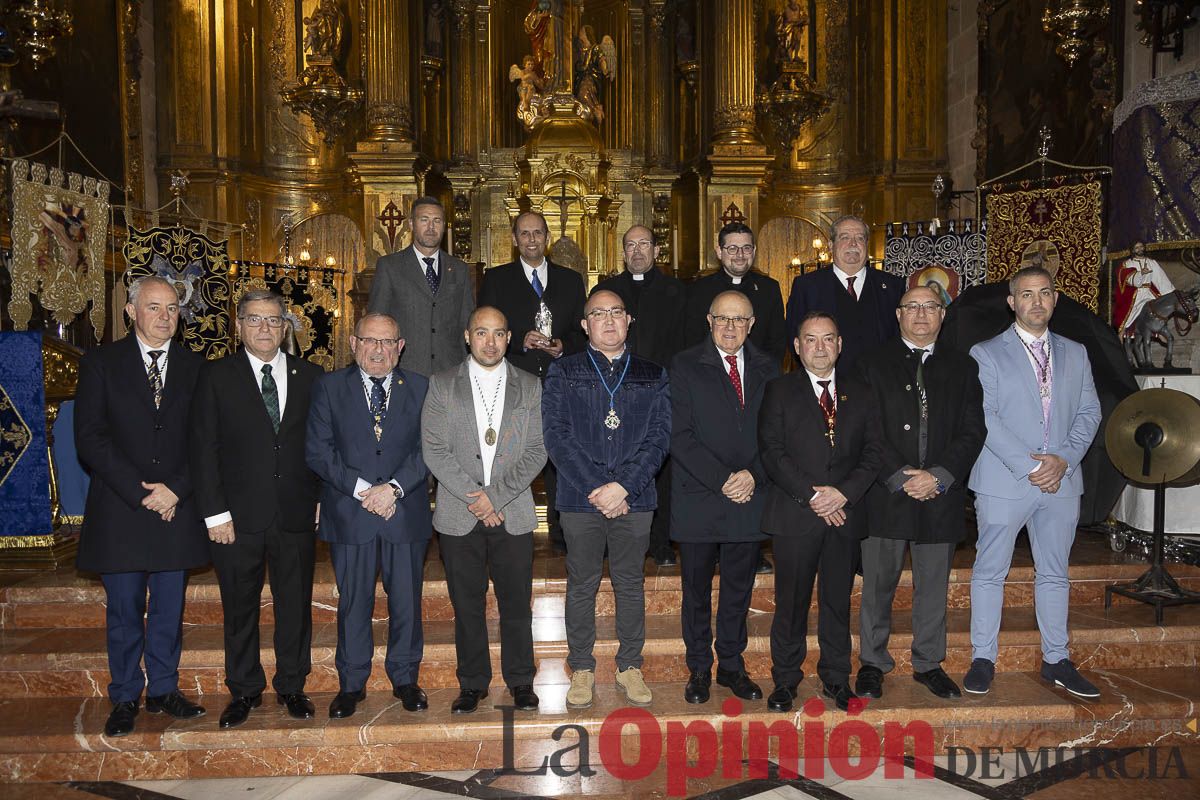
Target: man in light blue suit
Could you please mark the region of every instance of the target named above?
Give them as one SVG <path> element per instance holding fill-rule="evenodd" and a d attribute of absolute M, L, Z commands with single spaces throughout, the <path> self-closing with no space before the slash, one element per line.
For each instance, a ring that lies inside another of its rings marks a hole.
<path fill-rule="evenodd" d="M 994 676 L 1005 581 L 1018 531 L 1027 526 L 1035 564 L 1035 606 L 1043 653 L 1042 678 L 1082 698 L 1100 697 L 1097 688 L 1079 674 L 1068 657 L 1068 564 L 1084 488 L 1080 465 L 1099 427 L 1101 412 L 1085 347 L 1048 331 L 1057 296 L 1051 274 L 1038 266 L 1020 269 L 1010 280 L 1008 303 L 1015 313 L 1016 325 L 997 336 L 973 347 L 969 353 L 978 362 L 987 431 L 985 446 L 971 473 L 969 487 L 975 492 L 978 529 L 977 555 L 972 574 L 971 611 L 972 663 L 962 687 L 974 694 L 987 694 Z"/>
<path fill-rule="evenodd" d="M 405 711 L 423 711 L 429 706 L 417 680 L 423 649 L 421 610 L 423 565 L 433 526 L 427 487 L 428 470 L 422 458 L 420 417 L 428 386 L 427 378 L 397 366 L 404 342 L 393 317 L 371 312 L 360 319 L 350 342 L 356 364 L 321 377 L 314 386 L 307 428 L 306 462 L 323 479 L 318 535 L 329 544 L 339 596 L 337 621 L 338 639 L 335 661 L 339 676 L 339 691 L 330 706 L 330 718 L 349 718 L 363 699 L 374 653 L 372 630 L 376 575 L 380 572 L 388 601 L 388 638 L 385 670 Z"/>

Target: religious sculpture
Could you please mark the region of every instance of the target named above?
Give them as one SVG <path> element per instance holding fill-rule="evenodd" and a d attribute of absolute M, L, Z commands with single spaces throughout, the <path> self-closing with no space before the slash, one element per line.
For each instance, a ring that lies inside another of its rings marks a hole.
<path fill-rule="evenodd" d="M 832 97 L 817 86 L 811 73 L 815 71 L 808 62 L 808 30 L 810 19 L 804 3 L 799 0 L 785 0 L 775 16 L 772 28 L 776 41 L 770 61 L 775 76 L 771 84 L 758 93 L 757 106 L 779 142 L 788 149 L 799 135 L 804 125 L 821 117 L 831 107 Z"/>
<path fill-rule="evenodd" d="M 332 144 L 346 129 L 350 114 L 362 101 L 363 91 L 349 86 L 338 62 L 347 44 L 347 17 L 336 0 L 321 0 L 312 14 L 303 19 L 306 33 L 304 43 L 307 64 L 297 83 L 284 87 L 280 92 L 282 98 L 295 114 L 306 113 L 311 117 L 316 128 L 321 131 L 326 142 Z"/>
<path fill-rule="evenodd" d="M 518 100 L 517 116 L 527 129 L 531 129 L 536 121 L 542 116 L 540 103 L 546 83 L 540 72 L 535 56 L 525 55 L 521 66 L 510 65 L 509 80 L 518 82 Z"/>
<path fill-rule="evenodd" d="M 595 42 L 595 34 L 591 25 L 582 25 L 575 39 L 575 96 L 583 108 L 586 118 L 590 118 L 598 125 L 602 123 L 604 118 L 604 107 L 600 99 L 600 91 L 605 80 L 615 80 L 617 62 L 615 44 L 611 36 L 605 35 L 599 42 Z"/>
<path fill-rule="evenodd" d="M 533 52 L 532 57 L 536 69 L 544 86 L 549 86 L 557 75 L 556 43 L 553 34 L 553 18 L 550 0 L 533 0 L 532 6 L 525 18 L 523 25 L 525 33 L 529 36 Z"/>
<path fill-rule="evenodd" d="M 304 43 L 305 51 L 312 56 L 336 59 L 345 40 L 346 21 L 345 16 L 338 7 L 336 0 L 321 0 L 312 15 L 303 19 L 306 32 Z"/>
<path fill-rule="evenodd" d="M 809 23 L 809 17 L 798 0 L 787 0 L 776 19 L 775 32 L 779 49 L 779 62 L 806 63 L 807 48 L 805 31 Z"/>

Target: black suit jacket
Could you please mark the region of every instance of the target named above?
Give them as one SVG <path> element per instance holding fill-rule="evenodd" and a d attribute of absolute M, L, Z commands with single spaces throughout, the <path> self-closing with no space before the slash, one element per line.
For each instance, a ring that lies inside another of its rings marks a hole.
<path fill-rule="evenodd" d="M 669 372 L 672 404 L 672 474 L 671 519 L 672 539 L 683 542 L 717 542 L 754 541 L 763 539 L 761 519 L 767 496 L 768 478 L 759 456 L 758 418 L 767 382 L 779 376 L 780 367 L 776 360 L 748 343 L 744 345 L 744 373 L 741 377 L 745 406 L 740 405 L 729 376 L 728 366 L 711 340 L 683 351 L 673 359 Z M 721 490 L 731 473 L 749 469 L 757 485 L 750 502 L 737 504 L 723 495 Z"/>
<path fill-rule="evenodd" d="M 883 438 L 881 470 L 867 497 L 872 536 L 910 540 L 924 543 L 961 541 L 965 533 L 964 510 L 967 478 L 983 446 L 986 434 L 977 362 L 968 355 L 939 345 L 924 362 L 923 375 L 928 401 L 926 462 L 919 462 L 920 403 L 916 382 L 916 357 L 898 336 L 859 361 L 859 370 L 872 389 L 881 422 Z M 892 489 L 907 479 L 900 471 L 911 467 L 944 471 L 948 490 L 928 501 L 913 500 L 901 489 Z"/>
<path fill-rule="evenodd" d="M 78 456 L 91 475 L 77 559 L 78 569 L 92 572 L 159 571 L 187 569 L 208 564 L 208 539 L 193 496 L 193 484 L 187 460 L 188 415 L 202 359 L 173 341 L 167 347 L 167 370 L 161 407 L 156 408 L 135 333 L 119 341 L 87 352 L 81 360 L 75 416 L 75 437 Z M 149 492 L 140 484 L 162 482 L 180 498 L 174 519 L 170 523 L 140 505 Z"/>
<path fill-rule="evenodd" d="M 305 462 L 306 425 L 313 383 L 324 372 L 315 364 L 287 355 L 287 399 L 278 433 L 274 430 L 262 399 L 261 390 L 244 349 L 221 359 L 206 363 L 201 371 L 192 408 L 191 441 L 193 478 L 201 518 L 229 511 L 236 531 L 251 533 L 266 530 L 275 520 L 284 531 L 313 532 L 319 480 Z"/>
<path fill-rule="evenodd" d="M 601 281 L 592 292 L 606 290 L 616 292 L 622 299 L 628 312 L 633 315 L 635 321 L 630 325 L 626 343 L 635 354 L 665 367 L 670 365 L 671 360 L 684 346 L 684 326 L 686 303 L 686 290 L 684 284 L 674 277 L 652 268 L 641 283 L 634 281 L 632 274 L 627 270 Z"/>
<path fill-rule="evenodd" d="M 830 267 L 794 278 L 787 306 L 787 336 L 790 343 L 796 336 L 800 320 L 810 311 L 822 311 L 833 316 L 838 322 L 843 343 L 837 366 L 846 371 L 854 367 L 858 358 L 900 334 L 895 311 L 905 290 L 903 279 L 870 267 L 861 270 L 862 281 L 855 281 L 859 296 L 858 305 L 861 324 L 854 326 L 848 324 L 839 310 L 839 301 L 853 301 Z"/>
<path fill-rule="evenodd" d="M 879 472 L 882 450 L 878 413 L 869 386 L 838 369 L 835 375 L 837 406 L 835 446 L 831 447 L 827 438 L 825 419 L 806 370 L 798 369 L 768 383 L 759 417 L 760 458 L 772 483 L 762 521 L 764 532 L 774 535 L 802 535 L 826 529 L 826 522 L 808 506 L 816 485 L 834 485 L 847 499 L 845 523 L 833 531 L 860 539 L 868 534 L 865 495 Z"/>
<path fill-rule="evenodd" d="M 484 271 L 478 304 L 496 307 L 507 317 L 511 337 L 507 354 L 508 360 L 515 366 L 544 379 L 548 367 L 554 359 L 542 350 L 525 351 L 523 344 L 526 334 L 532 329 L 539 306 L 538 298 L 519 260 Z M 552 313 L 552 338 L 560 339 L 564 345 L 563 355 L 581 352 L 587 340 L 581 326 L 586 295 L 582 276 L 570 269 L 549 263 L 549 275 L 542 299 Z"/>
<path fill-rule="evenodd" d="M 745 275 L 740 284 L 735 284 L 722 268 L 714 273 L 698 278 L 689 285 L 686 315 L 685 346 L 691 346 L 710 339 L 710 332 L 706 316 L 713 300 L 720 293 L 729 290 L 739 290 L 750 299 L 756 320 L 748 340 L 758 349 L 768 354 L 780 363 L 789 346 L 785 332 L 783 300 L 779 283 L 769 276 L 752 270 Z"/>

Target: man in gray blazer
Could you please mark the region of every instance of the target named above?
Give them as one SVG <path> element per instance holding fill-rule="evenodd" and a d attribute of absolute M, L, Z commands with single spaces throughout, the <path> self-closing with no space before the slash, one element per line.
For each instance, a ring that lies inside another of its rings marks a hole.
<path fill-rule="evenodd" d="M 445 232 L 445 211 L 440 201 L 432 197 L 422 197 L 414 201 L 409 217 L 413 235 L 413 246 L 378 259 L 368 302 L 368 311 L 386 314 L 397 320 L 406 334 L 402 363 L 403 368 L 427 377 L 461 363 L 464 349 L 459 338 L 476 303 L 470 266 L 439 248 Z"/>
<path fill-rule="evenodd" d="M 492 306 L 481 306 L 471 315 L 464 335 L 471 353 L 465 361 L 432 377 L 422 416 L 423 456 L 438 482 L 434 519 L 455 618 L 455 639 L 460 695 L 452 702 L 451 713 L 471 713 L 487 695 L 492 676 L 485 611 L 489 571 L 494 585 L 500 617 L 502 675 L 518 710 L 535 710 L 540 702 L 532 687 L 535 670 L 532 636 L 531 595 L 535 511 L 530 485 L 548 459 L 542 438 L 541 383 L 534 375 L 511 366 L 504 357 L 511 336 L 505 316 Z"/>
<path fill-rule="evenodd" d="M 962 687 L 974 695 L 988 693 L 994 674 L 1005 582 L 1018 532 L 1026 526 L 1035 564 L 1035 605 L 1043 655 L 1041 677 L 1081 698 L 1100 697 L 1096 687 L 1080 675 L 1068 657 L 1069 556 L 1079 516 L 1084 481 L 1079 467 L 1099 427 L 1101 411 L 1086 350 L 1082 345 L 1048 331 L 1057 296 L 1051 274 L 1039 266 L 1019 270 L 1010 280 L 1008 303 L 1015 313 L 1016 324 L 997 336 L 974 346 L 969 353 L 978 362 L 986 429 L 985 445 L 970 475 L 969 488 L 975 492 L 978 538 L 971 590 L 971 633 L 973 660 Z"/>

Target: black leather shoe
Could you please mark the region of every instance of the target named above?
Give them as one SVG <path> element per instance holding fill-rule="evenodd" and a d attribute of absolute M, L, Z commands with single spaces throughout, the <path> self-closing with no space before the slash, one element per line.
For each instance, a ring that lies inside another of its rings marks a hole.
<path fill-rule="evenodd" d="M 104 727 L 104 735 L 108 737 L 121 737 L 126 736 L 134 730 L 136 717 L 139 709 L 138 702 L 133 701 L 115 703 Z"/>
<path fill-rule="evenodd" d="M 472 689 L 461 689 L 457 698 L 452 702 L 451 709 L 451 713 L 456 714 L 465 714 L 474 712 L 477 708 L 480 700 L 488 695 L 488 690 Z"/>
<path fill-rule="evenodd" d="M 795 686 L 776 685 L 773 691 L 767 698 L 767 703 L 769 710 L 779 712 L 786 712 L 791 710 L 793 706 L 793 700 L 797 695 L 797 691 Z"/>
<path fill-rule="evenodd" d="M 353 715 L 356 711 L 357 704 L 366 699 L 366 692 L 364 688 L 356 692 L 339 692 L 331 703 L 329 709 L 329 717 L 335 719 L 347 718 Z"/>
<path fill-rule="evenodd" d="M 711 673 L 707 671 L 693 671 L 690 675 L 684 694 L 686 702 L 693 704 L 702 704 L 708 702 L 710 697 Z"/>
<path fill-rule="evenodd" d="M 723 670 L 718 667 L 716 680 L 717 684 L 730 689 L 734 695 L 743 700 L 755 700 L 762 699 L 763 695 L 761 688 L 748 676 L 744 669 L 736 672 Z"/>
<path fill-rule="evenodd" d="M 765 555 L 760 552 L 758 563 L 756 569 L 756 574 L 771 574 L 773 571 L 773 567 L 770 561 L 768 561 Z"/>
<path fill-rule="evenodd" d="M 417 684 L 413 683 L 394 686 L 393 696 L 402 701 L 402 705 L 405 710 L 411 712 L 423 711 L 428 709 L 428 702 L 426 694 Z"/>
<path fill-rule="evenodd" d="M 960 689 L 942 668 L 936 668 L 932 670 L 913 674 L 913 680 L 927 687 L 934 695 L 944 699 L 953 699 L 961 697 Z"/>
<path fill-rule="evenodd" d="M 668 549 L 658 553 L 653 556 L 655 564 L 660 567 L 678 566 L 678 560 L 674 550 Z"/>
<path fill-rule="evenodd" d="M 823 694 L 827 697 L 833 699 L 837 708 L 843 711 L 848 710 L 850 700 L 857 699 L 857 697 L 851 689 L 849 684 L 831 684 L 823 683 Z"/>
<path fill-rule="evenodd" d="M 190 719 L 204 716 L 207 712 L 204 708 L 187 700 L 180 692 L 176 691 L 165 695 L 153 697 L 146 697 L 145 708 L 148 713 L 157 713 L 164 712 L 176 719 Z"/>
<path fill-rule="evenodd" d="M 859 668 L 855 685 L 856 695 L 879 699 L 882 695 L 883 672 L 875 666 L 864 665 Z"/>
<path fill-rule="evenodd" d="M 536 710 L 539 706 L 539 697 L 534 691 L 532 685 L 522 685 L 511 687 L 509 691 L 513 698 L 514 705 L 518 710 L 529 711 Z"/>
<path fill-rule="evenodd" d="M 277 695 L 277 701 L 279 705 L 285 705 L 289 716 L 298 719 L 312 719 L 315 715 L 315 708 L 309 697 L 305 693 L 297 693 L 281 694 Z"/>
<path fill-rule="evenodd" d="M 220 716 L 219 727 L 223 729 L 233 728 L 241 725 L 246 721 L 251 710 L 260 706 L 262 701 L 261 693 L 253 696 L 234 697 Z"/>

